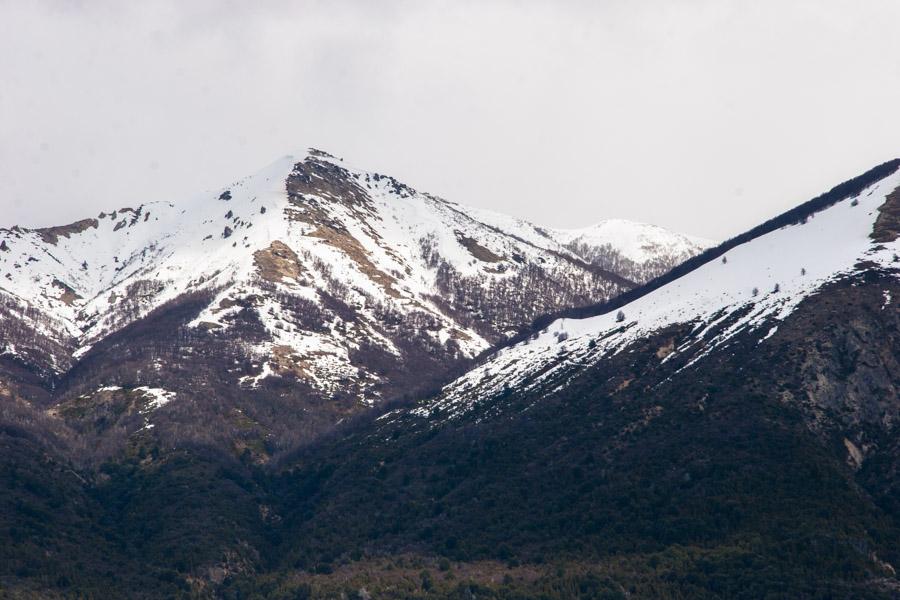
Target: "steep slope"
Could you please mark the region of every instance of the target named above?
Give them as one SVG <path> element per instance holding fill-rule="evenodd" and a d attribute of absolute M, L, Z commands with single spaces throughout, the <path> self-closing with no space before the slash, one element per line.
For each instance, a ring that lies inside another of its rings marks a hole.
<path fill-rule="evenodd" d="M 0 359 L 6 366 L 5 384 L 16 396 L 47 408 L 82 432 L 114 437 L 120 447 L 134 432 L 149 429 L 181 439 L 210 419 L 238 450 L 264 461 L 275 445 L 285 446 L 304 439 L 365 406 L 435 384 L 498 341 L 513 335 L 538 314 L 608 299 L 635 285 L 630 280 L 583 261 L 529 224 L 470 209 L 412 189 L 390 177 L 351 168 L 324 152 L 312 150 L 306 156 L 281 158 L 266 169 L 223 190 L 182 203 L 157 202 L 118 210 L 60 228 L 0 230 Z"/>
<path fill-rule="evenodd" d="M 585 228 L 568 230 L 552 229 L 544 230 L 548 235 L 588 262 L 623 275 L 639 283 L 644 283 L 669 271 L 675 266 L 715 245 L 709 240 L 672 232 L 658 226 L 619 219 L 609 219 Z"/>

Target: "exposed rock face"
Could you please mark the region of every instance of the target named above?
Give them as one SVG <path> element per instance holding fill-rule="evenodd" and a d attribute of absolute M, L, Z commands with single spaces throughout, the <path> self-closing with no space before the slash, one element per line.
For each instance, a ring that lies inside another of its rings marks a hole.
<path fill-rule="evenodd" d="M 286 280 L 298 281 L 300 275 L 303 271 L 303 267 L 294 251 L 281 241 L 275 240 L 265 250 L 259 250 L 254 253 L 254 263 L 261 278 L 272 283 L 280 283 Z"/>
<path fill-rule="evenodd" d="M 89 228 L 96 228 L 100 225 L 97 219 L 86 219 L 75 222 L 69 225 L 52 227 L 35 230 L 44 242 L 53 245 L 57 244 L 59 237 L 66 237 L 83 232 Z M 116 224 L 119 229 L 121 224 Z"/>
<path fill-rule="evenodd" d="M 861 435 L 870 427 L 892 431 L 900 424 L 900 353 L 900 311 L 892 298 L 886 303 L 885 293 L 895 296 L 900 291 L 890 277 L 874 280 L 883 284 L 836 288 L 829 295 L 812 300 L 815 310 L 803 316 L 809 322 L 783 333 L 796 337 L 793 341 L 800 350 L 800 371 L 803 394 L 794 399 L 808 408 L 812 427 L 818 427 L 826 417 Z"/>
<path fill-rule="evenodd" d="M 871 236 L 874 241 L 878 242 L 887 243 L 896 240 L 900 233 L 900 188 L 897 188 L 888 196 L 884 204 L 880 207 L 878 219 L 877 219 Z"/>

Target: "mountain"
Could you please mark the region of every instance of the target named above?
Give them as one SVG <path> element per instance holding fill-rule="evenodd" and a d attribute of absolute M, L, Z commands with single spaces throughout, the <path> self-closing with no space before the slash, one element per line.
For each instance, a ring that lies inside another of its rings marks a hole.
<path fill-rule="evenodd" d="M 221 305 L 229 277 L 211 290 L 175 296 L 75 355 L 72 371 L 45 384 L 20 344 L 5 361 L 0 421 L 0 585 L 17 597 L 398 598 L 896 598 L 900 592 L 900 443 L 900 351 L 900 166 L 897 159 L 696 256 L 645 284 L 596 303 L 555 307 L 514 334 L 498 328 L 491 350 L 463 363 L 469 369 L 445 385 L 379 401 L 370 410 L 347 411 L 338 427 L 311 430 L 287 453 L 276 446 L 336 400 L 307 393 L 300 377 L 259 377 L 263 367 L 241 367 L 242 344 L 267 343 L 256 305 Z M 318 200 L 347 177 L 326 174 L 341 162 L 315 153 L 299 162 L 287 161 L 285 215 L 293 212 L 291 175 L 320 186 L 320 192 L 301 192 L 312 228 L 338 228 Z M 382 269 L 370 249 L 369 261 L 394 281 L 361 269 L 374 289 L 412 289 L 402 270 Z M 462 249 L 511 257 L 512 252 L 472 225 Z M 509 232 L 515 220 L 479 218 L 487 232 Z M 237 213 L 238 185 L 211 198 Z M 548 245 L 542 258 L 579 262 L 569 250 Z M 545 241 L 556 243 L 536 229 L 520 229 L 511 240 Z M 480 267 L 478 282 L 502 277 L 469 258 L 462 265 Z M 368 190 L 367 223 L 384 214 Z M 284 242 L 301 260 L 303 247 Z"/>
<path fill-rule="evenodd" d="M 669 231 L 658 226 L 619 219 L 609 219 L 585 228 L 568 230 L 558 229 L 545 229 L 545 233 L 588 262 L 623 275 L 639 283 L 644 283 L 664 274 L 688 259 L 715 245 L 712 241 Z"/>
<path fill-rule="evenodd" d="M 161 201 L 111 211 L 62 227 L 0 230 L 0 394 L 33 404 L 81 434 L 99 437 L 97 461 L 127 446 L 140 431 L 174 446 L 188 438 L 211 441 L 264 462 L 278 451 L 312 439 L 342 419 L 375 404 L 436 387 L 496 343 L 515 335 L 541 314 L 609 299 L 636 286 L 626 275 L 585 260 L 531 223 L 482 210 L 473 209 L 415 190 L 389 176 L 353 168 L 329 154 L 314 149 L 303 155 L 284 157 L 258 173 L 224 188 L 180 203 Z"/>

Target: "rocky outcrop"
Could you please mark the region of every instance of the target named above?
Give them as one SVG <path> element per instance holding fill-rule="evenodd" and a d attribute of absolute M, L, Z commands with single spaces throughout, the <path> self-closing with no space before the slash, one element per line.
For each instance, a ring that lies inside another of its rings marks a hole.
<path fill-rule="evenodd" d="M 871 237 L 875 242 L 887 243 L 896 240 L 900 233 L 900 188 L 896 188 L 892 193 L 888 195 L 886 200 L 879 210 L 879 215 L 875 223 Z"/>
<path fill-rule="evenodd" d="M 97 219 L 84 219 L 68 225 L 37 229 L 36 231 L 47 244 L 56 245 L 60 237 L 66 237 L 83 232 L 89 228 L 97 228 L 99 224 Z"/>

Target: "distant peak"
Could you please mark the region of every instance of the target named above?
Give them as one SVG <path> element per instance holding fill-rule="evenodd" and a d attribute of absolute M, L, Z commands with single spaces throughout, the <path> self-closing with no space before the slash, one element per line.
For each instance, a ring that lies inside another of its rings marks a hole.
<path fill-rule="evenodd" d="M 575 246 L 583 245 L 596 248 L 610 246 L 630 260 L 640 263 L 656 258 L 662 254 L 669 254 L 679 257 L 696 254 L 702 250 L 715 245 L 712 241 L 672 231 L 656 225 L 622 219 L 606 219 L 586 227 L 575 229 L 557 229 L 552 232 L 554 238 L 564 245 Z"/>
<path fill-rule="evenodd" d="M 556 231 L 567 232 L 573 236 L 577 235 L 599 232 L 627 231 L 636 232 L 643 230 L 663 233 L 668 235 L 682 237 L 703 246 L 708 246 L 715 245 L 716 242 L 703 238 L 673 231 L 664 227 L 654 224 L 633 220 L 618 218 L 611 218 L 598 221 L 591 225 L 585 227 L 568 229 L 560 229 Z"/>

